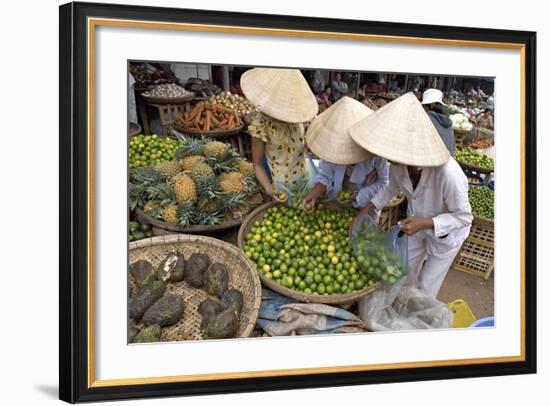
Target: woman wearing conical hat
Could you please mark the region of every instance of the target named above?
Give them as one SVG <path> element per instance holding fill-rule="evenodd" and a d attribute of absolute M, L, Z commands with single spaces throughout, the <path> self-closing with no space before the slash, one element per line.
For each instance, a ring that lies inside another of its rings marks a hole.
<path fill-rule="evenodd" d="M 326 191 L 330 200 L 336 200 L 339 194 L 343 189 L 347 189 L 355 194 L 352 198 L 354 207 L 364 207 L 381 188 L 389 182 L 389 163 L 383 158 L 374 156 L 362 148 L 352 140 L 348 133 L 349 128 L 354 124 L 374 112 L 363 104 L 349 97 L 345 96 L 314 119 L 306 133 L 306 143 L 310 150 L 321 159 L 318 172 L 313 178 L 314 187 L 303 201 L 302 207 L 309 211 L 313 209 L 318 197 Z"/>
<path fill-rule="evenodd" d="M 300 71 L 295 69 L 255 68 L 244 73 L 241 78 L 241 87 L 244 95 L 262 112 L 251 117 L 248 127 L 248 132 L 252 137 L 252 159 L 257 179 L 264 189 L 266 193 L 278 201 L 285 200 L 279 193 L 286 190 L 292 190 L 310 177 L 307 159 L 305 154 L 304 131 L 303 123 L 311 120 L 317 115 L 318 105 L 314 95 Z M 271 172 L 272 182 L 268 177 L 264 165 L 264 156 Z"/>
<path fill-rule="evenodd" d="M 461 168 L 450 155 L 437 131 L 416 97 L 411 93 L 407 93 L 351 127 L 350 132 L 352 139 L 365 149 L 374 154 L 385 158 L 391 163 L 389 184 L 382 188 L 365 208 L 361 210 L 355 221 L 362 215 L 384 207 L 391 198 L 401 192 L 406 195 L 408 203 L 407 218 L 401 221 L 402 231 L 408 235 L 409 281 L 418 285 L 420 289 L 435 298 L 454 259 L 468 235 L 473 217 L 468 197 L 468 181 Z"/>

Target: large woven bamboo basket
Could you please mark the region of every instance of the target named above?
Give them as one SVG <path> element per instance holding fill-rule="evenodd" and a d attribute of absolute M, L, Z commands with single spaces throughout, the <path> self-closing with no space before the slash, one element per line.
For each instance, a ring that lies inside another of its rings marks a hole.
<path fill-rule="evenodd" d="M 347 294 L 319 295 L 308 294 L 284 287 L 260 274 L 261 283 L 268 288 L 283 295 L 304 303 L 342 304 L 350 303 L 358 300 L 366 296 L 374 291 L 381 286 L 380 282 L 356 292 Z M 239 230 L 237 240 L 239 248 L 244 251 L 245 247 L 245 238 L 249 231 L 253 226 L 256 221 L 261 221 L 266 211 L 270 208 L 276 206 L 284 206 L 275 202 L 268 202 L 252 211 L 244 220 Z M 335 210 L 339 210 L 338 205 L 325 205 L 330 206 Z"/>
<path fill-rule="evenodd" d="M 474 165 L 458 160 L 457 161 L 463 170 L 467 170 L 472 171 L 479 173 L 489 174 L 494 172 L 494 168 L 485 168 Z"/>
<path fill-rule="evenodd" d="M 244 300 L 237 337 L 249 337 L 253 330 L 258 316 L 261 299 L 261 284 L 256 270 L 242 252 L 232 245 L 219 240 L 208 237 L 189 235 L 171 235 L 144 239 L 129 244 L 129 263 L 131 264 L 139 260 L 147 260 L 156 268 L 169 252 L 177 251 L 181 253 L 188 259 L 191 254 L 196 253 L 208 254 L 212 263 L 222 263 L 229 269 L 229 288 L 238 289 L 243 295 Z M 161 333 L 161 341 L 203 340 L 200 326 L 202 318 L 197 309 L 198 305 L 209 296 L 204 290 L 191 287 L 184 281 L 168 283 L 166 292 L 182 295 L 185 305 L 184 313 L 181 319 L 174 325 L 162 328 Z M 133 277 L 129 273 L 129 281 L 130 287 L 135 288 Z"/>
<path fill-rule="evenodd" d="M 186 129 L 179 127 L 175 124 L 173 126 L 176 131 L 182 134 L 196 137 L 200 137 L 221 138 L 226 137 L 240 133 L 243 129 L 245 125 L 240 125 L 240 126 L 224 130 L 207 131 L 199 130 Z"/>
<path fill-rule="evenodd" d="M 209 225 L 192 225 L 188 227 L 181 227 L 174 225 L 172 225 L 157 219 L 147 214 L 137 207 L 136 212 L 138 219 L 141 223 L 149 224 L 153 226 L 153 230 L 157 235 L 176 234 L 210 234 L 240 226 L 244 218 L 239 217 L 219 224 Z"/>

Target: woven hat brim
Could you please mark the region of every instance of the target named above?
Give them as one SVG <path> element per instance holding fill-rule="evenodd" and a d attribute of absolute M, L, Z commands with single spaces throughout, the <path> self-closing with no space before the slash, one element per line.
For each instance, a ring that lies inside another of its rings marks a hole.
<path fill-rule="evenodd" d="M 345 96 L 314 119 L 308 128 L 305 138 L 308 146 L 312 152 L 325 161 L 337 164 L 346 165 L 355 164 L 370 159 L 373 155 L 357 144 L 349 135 L 349 128 L 354 124 L 374 112 L 363 104 L 346 96 Z"/>
<path fill-rule="evenodd" d="M 350 128 L 350 135 L 353 140 L 373 154 L 384 158 L 392 162 L 413 166 L 426 167 L 434 167 L 443 165 L 450 159 L 450 155 L 436 129 L 414 94 L 407 93 L 382 107 L 373 114 L 367 117 Z"/>
<path fill-rule="evenodd" d="M 241 78 L 241 89 L 250 102 L 267 115 L 281 121 L 292 123 L 300 123 L 312 120 L 318 114 L 318 104 L 316 99 L 305 79 L 299 70 L 293 69 L 261 68 L 254 68 L 244 73 Z"/>

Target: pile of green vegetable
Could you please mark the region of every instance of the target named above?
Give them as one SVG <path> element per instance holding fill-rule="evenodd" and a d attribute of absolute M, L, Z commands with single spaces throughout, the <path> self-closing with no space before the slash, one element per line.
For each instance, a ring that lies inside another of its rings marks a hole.
<path fill-rule="evenodd" d="M 476 150 L 465 148 L 467 149 L 458 149 L 455 153 L 455 160 L 471 165 L 486 169 L 494 169 L 494 160 L 485 154 L 480 152 Z"/>
<path fill-rule="evenodd" d="M 359 271 L 358 263 L 352 251 L 351 241 L 348 232 L 353 215 L 351 210 L 336 211 L 320 204 L 313 213 L 306 213 L 300 209 L 286 206 L 272 207 L 266 211 L 261 221 L 257 221 L 246 236 L 245 252 L 255 265 L 257 270 L 265 277 L 285 287 L 309 294 L 323 295 L 344 294 L 360 290 L 375 283 L 374 279 Z"/>
<path fill-rule="evenodd" d="M 129 221 L 129 242 L 146 238 L 153 236 L 152 227 L 148 224 L 142 224 L 137 221 Z"/>
<path fill-rule="evenodd" d="M 160 163 L 166 161 L 174 159 L 175 153 L 178 146 L 178 141 L 174 139 L 166 137 L 159 137 L 156 135 L 143 135 L 139 134 L 131 138 L 129 142 L 129 168 L 145 167 L 149 167 Z"/>
<path fill-rule="evenodd" d="M 476 216 L 490 219 L 494 219 L 494 191 L 487 187 L 483 186 L 470 185 L 468 192 L 469 201 L 472 208 L 472 213 Z"/>
<path fill-rule="evenodd" d="M 365 273 L 371 278 L 391 284 L 396 283 L 406 272 L 406 270 L 397 257 L 386 245 L 384 241 L 384 233 L 379 230 L 376 226 L 363 222 L 353 240 L 353 249 L 359 265 L 360 270 Z"/>

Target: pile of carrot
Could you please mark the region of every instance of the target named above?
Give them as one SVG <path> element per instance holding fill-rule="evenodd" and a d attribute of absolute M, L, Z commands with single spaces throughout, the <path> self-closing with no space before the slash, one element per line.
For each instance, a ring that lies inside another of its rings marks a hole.
<path fill-rule="evenodd" d="M 221 104 L 200 102 L 190 111 L 182 113 L 175 121 L 175 126 L 182 129 L 201 131 L 217 131 L 233 129 L 242 125 L 242 119 L 235 111 Z"/>

